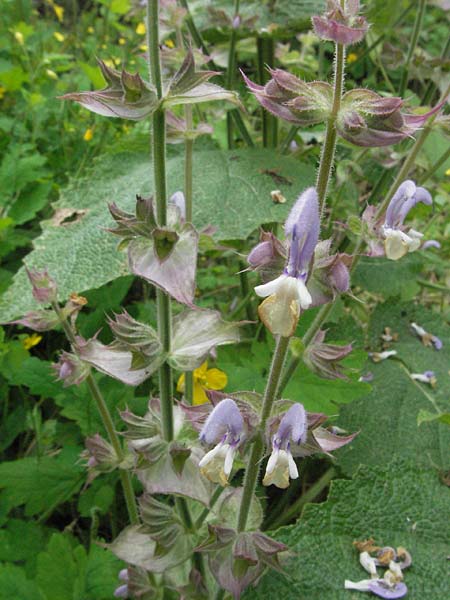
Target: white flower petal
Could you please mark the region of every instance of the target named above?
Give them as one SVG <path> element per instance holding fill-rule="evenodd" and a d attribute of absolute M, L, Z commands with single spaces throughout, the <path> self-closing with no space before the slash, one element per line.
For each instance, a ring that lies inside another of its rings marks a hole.
<path fill-rule="evenodd" d="M 297 279 L 297 291 L 299 303 L 302 309 L 308 309 L 312 302 L 312 297 L 305 284 L 301 279 Z"/>
<path fill-rule="evenodd" d="M 268 461 L 266 468 L 266 475 L 270 475 L 274 470 L 276 467 L 278 461 L 279 449 L 274 448 L 272 452 Z"/>
<path fill-rule="evenodd" d="M 287 455 L 288 457 L 289 475 L 291 479 L 297 479 L 299 476 L 297 466 L 291 454 L 288 450 Z"/>
<path fill-rule="evenodd" d="M 222 452 L 225 445 L 221 441 L 220 443 L 216 445 L 213 449 L 206 453 L 204 457 L 201 459 L 199 463 L 199 467 L 202 467 L 206 465 L 214 459 L 216 455 Z"/>
<path fill-rule="evenodd" d="M 236 448 L 233 446 L 229 446 L 229 447 L 226 454 L 224 464 L 224 473 L 227 478 L 230 474 L 233 466 L 234 456 L 235 456 Z"/>
<path fill-rule="evenodd" d="M 278 292 L 283 283 L 289 277 L 285 274 L 282 274 L 277 278 L 265 284 L 260 285 L 255 287 L 255 292 L 258 296 L 262 297 L 266 297 Z"/>

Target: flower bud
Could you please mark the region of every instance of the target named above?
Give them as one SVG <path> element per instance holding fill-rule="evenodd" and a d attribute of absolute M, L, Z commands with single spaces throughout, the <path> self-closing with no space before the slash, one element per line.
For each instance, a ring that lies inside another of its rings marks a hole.
<path fill-rule="evenodd" d="M 44 304 L 48 304 L 57 300 L 57 286 L 55 281 L 49 274 L 47 269 L 40 271 L 33 269 L 28 269 L 27 267 L 26 271 L 32 285 L 32 293 L 37 302 Z"/>
<path fill-rule="evenodd" d="M 23 326 L 38 332 L 48 331 L 56 327 L 59 323 L 59 318 L 53 310 L 41 309 L 43 310 L 31 311 L 29 312 L 20 319 L 8 322 L 8 324 L 12 324 L 23 325 Z"/>
<path fill-rule="evenodd" d="M 86 449 L 82 454 L 83 457 L 87 459 L 87 466 L 102 472 L 109 472 L 113 470 L 117 467 L 119 461 L 116 453 L 112 445 L 103 438 L 98 433 L 93 436 L 86 438 L 85 443 Z"/>
<path fill-rule="evenodd" d="M 329 10 L 322 16 L 313 16 L 312 21 L 314 30 L 317 36 L 322 39 L 345 45 L 349 45 L 360 42 L 364 37 L 369 27 L 365 18 L 357 14 L 359 10 L 359 1 L 347 2 L 344 9 L 338 0 L 328 0 L 328 6 Z"/>
<path fill-rule="evenodd" d="M 332 106 L 332 87 L 326 82 L 316 82 L 306 83 L 295 76 L 280 69 L 270 70 L 271 79 L 263 86 L 254 83 L 242 73 L 243 77 L 248 88 L 253 93 L 260 104 L 267 110 L 276 116 L 296 125 L 305 126 L 312 125 L 326 121 Z"/>
<path fill-rule="evenodd" d="M 311 342 L 307 347 L 303 355 L 303 359 L 306 365 L 314 372 L 327 379 L 346 379 L 339 362 L 348 356 L 352 351 L 352 344 L 341 346 L 324 343 L 326 332 L 319 329 L 319 331 Z"/>
<path fill-rule="evenodd" d="M 90 372 L 90 366 L 87 364 L 74 354 L 63 351 L 60 355 L 57 363 L 53 364 L 52 367 L 55 371 L 57 375 L 57 380 L 63 381 L 63 387 L 67 387 L 71 385 L 78 385 L 86 379 Z"/>

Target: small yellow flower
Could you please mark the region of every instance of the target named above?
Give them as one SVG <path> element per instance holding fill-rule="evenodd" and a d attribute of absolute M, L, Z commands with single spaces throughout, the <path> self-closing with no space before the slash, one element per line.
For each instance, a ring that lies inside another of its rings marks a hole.
<path fill-rule="evenodd" d="M 446 170 L 445 174 L 446 176 L 450 176 L 450 168 Z"/>
<path fill-rule="evenodd" d="M 144 44 L 143 44 L 139 46 L 139 49 L 144 52 L 146 52 L 148 50 L 148 46 Z"/>
<path fill-rule="evenodd" d="M 136 28 L 136 33 L 139 35 L 145 35 L 146 33 L 146 25 L 142 22 L 138 24 Z"/>
<path fill-rule="evenodd" d="M 227 375 L 222 371 L 216 368 L 208 369 L 208 363 L 205 361 L 201 366 L 193 371 L 193 405 L 200 405 L 209 401 L 204 390 L 222 390 L 227 384 Z M 183 373 L 179 378 L 177 384 L 177 391 L 183 393 L 185 389 L 185 376 Z"/>
<path fill-rule="evenodd" d="M 117 41 L 119 41 L 119 45 L 125 45 L 126 43 L 126 39 L 122 37 Z"/>
<path fill-rule="evenodd" d="M 354 62 L 358 59 L 358 55 L 355 53 L 352 52 L 348 54 L 347 59 L 348 64 L 350 64 Z"/>
<path fill-rule="evenodd" d="M 56 40 L 61 43 L 64 42 L 65 38 L 65 37 L 62 33 L 58 32 L 54 32 L 53 34 Z"/>
<path fill-rule="evenodd" d="M 62 22 L 63 20 L 64 12 L 64 8 L 61 6 L 55 3 L 52 3 L 52 6 L 56 16 L 59 22 Z"/>
<path fill-rule="evenodd" d="M 87 28 L 87 32 L 90 34 L 93 34 L 95 30 L 94 31 L 94 27 L 90 26 Z"/>
<path fill-rule="evenodd" d="M 83 136 L 84 141 L 89 142 L 93 139 L 93 130 L 92 128 L 88 128 L 85 132 Z"/>
<path fill-rule="evenodd" d="M 17 32 L 14 32 L 14 36 L 17 42 L 21 45 L 25 44 L 24 43 L 24 38 L 23 34 L 19 31 L 15 31 Z"/>
<path fill-rule="evenodd" d="M 28 350 L 37 345 L 42 340 L 42 336 L 36 333 L 33 333 L 32 335 L 25 337 L 22 341 L 22 343 L 25 349 Z"/>
<path fill-rule="evenodd" d="M 165 43 L 166 47 L 167 47 L 171 49 L 175 47 L 175 46 L 174 42 L 171 39 L 167 39 Z"/>

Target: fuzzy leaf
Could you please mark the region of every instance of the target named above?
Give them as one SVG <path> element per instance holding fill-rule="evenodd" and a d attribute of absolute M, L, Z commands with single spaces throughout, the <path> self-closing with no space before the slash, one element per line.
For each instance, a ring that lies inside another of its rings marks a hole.
<path fill-rule="evenodd" d="M 138 238 L 131 241 L 128 247 L 129 266 L 132 273 L 141 277 L 160 288 L 181 303 L 192 305 L 194 298 L 198 240 L 198 234 L 192 225 L 185 224 L 169 254 L 163 260 L 159 255 L 154 241 L 143 238 Z"/>
<path fill-rule="evenodd" d="M 446 558 L 450 551 L 450 523 L 448 517 L 448 490 L 440 483 L 437 473 L 397 460 L 386 466 L 362 467 L 351 481 L 343 480 L 333 481 L 327 502 L 316 505 L 307 505 L 300 520 L 294 525 L 280 529 L 272 537 L 287 544 L 294 555 L 283 565 L 288 577 L 270 571 L 255 589 L 249 589 L 244 598 L 254 600 L 270 598 L 321 600 L 349 600 L 361 596 L 344 589 L 344 579 L 358 581 L 368 576 L 360 565 L 357 552 L 351 542 L 372 537 L 379 546 L 404 546 L 411 554 L 414 566 L 405 572 L 409 600 L 442 600 L 448 592 L 448 567 Z"/>
<path fill-rule="evenodd" d="M 49 220 L 41 222 L 43 232 L 34 242 L 34 250 L 25 258 L 28 267 L 47 268 L 58 284 L 60 300 L 64 300 L 74 291 L 80 292 L 96 288 L 120 276 L 128 274 L 125 254 L 116 250 L 117 239 L 103 230 L 113 223 L 107 207 L 107 202 L 116 201 L 122 210 L 134 211 L 136 193 L 147 196 L 153 191 L 152 171 L 145 153 L 124 153 L 103 157 L 94 163 L 94 167 L 85 179 L 74 179 L 63 192 L 54 207 L 60 216 L 59 221 Z M 254 148 L 248 150 L 200 152 L 194 154 L 194 222 L 199 230 L 211 224 L 215 229 L 214 238 L 218 240 L 243 239 L 263 223 L 284 221 L 290 208 L 300 192 L 314 181 L 314 168 L 290 157 L 276 155 L 272 151 Z M 28 279 L 23 268 L 16 275 L 11 286 L 0 300 L 0 321 L 8 321 L 36 309 Z M 167 165 L 169 195 L 184 187 L 184 160 L 182 156 L 169 159 Z M 288 201 L 284 204 L 274 204 L 269 194 L 279 188 Z"/>
<path fill-rule="evenodd" d="M 156 550 L 157 544 L 141 526 L 129 526 L 120 533 L 113 543 L 108 546 L 111 551 L 119 558 L 130 564 L 149 570 L 155 573 L 163 573 L 167 570 L 178 565 L 183 562 L 192 555 L 194 545 L 192 537 L 186 534 L 178 536 L 177 543 L 166 553 L 160 554 L 156 554 Z"/>
<path fill-rule="evenodd" d="M 236 323 L 228 323 L 222 320 L 218 312 L 210 310 L 201 310 L 191 311 L 187 310 L 175 317 L 174 322 L 174 333 L 171 348 L 170 362 L 174 368 L 186 371 L 197 369 L 205 361 L 209 353 L 215 346 L 239 342 L 238 329 Z"/>
<path fill-rule="evenodd" d="M 349 407 L 343 406 L 337 425 L 349 431 L 361 430 L 359 434 L 352 443 L 339 453 L 339 463 L 346 473 L 353 474 L 361 462 L 370 465 L 384 464 L 396 456 L 410 460 L 419 465 L 433 465 L 443 468 L 450 468 L 450 428 L 439 420 L 439 414 L 450 412 L 450 383 L 448 373 L 450 361 L 450 327 L 444 323 L 439 315 L 414 304 L 386 303 L 377 307 L 372 317 L 369 333 L 369 350 L 380 350 L 381 335 L 385 327 L 390 327 L 392 332 L 398 333 L 398 340 L 389 347 L 397 351 L 397 356 L 376 364 L 368 362 L 365 370 L 373 373 L 372 393 L 354 402 Z M 411 331 L 410 322 L 415 322 L 443 341 L 443 348 L 439 351 L 423 345 L 419 338 Z M 411 380 L 409 373 L 422 373 L 428 370 L 434 371 L 437 381 L 436 388 Z M 436 420 L 427 420 L 418 426 L 417 419 L 423 410 L 436 414 Z"/>

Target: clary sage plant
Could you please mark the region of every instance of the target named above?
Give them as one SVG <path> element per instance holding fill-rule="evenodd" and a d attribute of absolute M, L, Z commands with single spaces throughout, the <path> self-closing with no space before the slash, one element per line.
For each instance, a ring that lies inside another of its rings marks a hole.
<path fill-rule="evenodd" d="M 368 89 L 344 89 L 346 48 L 362 40 L 369 28 L 357 0 L 329 0 L 327 13 L 312 18 L 313 29 L 320 39 L 335 42 L 334 81 L 306 82 L 283 70 L 272 69 L 266 85 L 255 84 L 243 73 L 248 89 L 265 110 L 296 127 L 324 124 L 325 134 L 315 186 L 297 190 L 297 198 L 287 218 L 281 239 L 272 231 L 262 231 L 259 244 L 248 252 L 248 268 L 259 272 L 262 280 L 253 292 L 262 299 L 257 313 L 276 342 L 263 396 L 251 391 L 223 393 L 224 375 L 216 369 L 208 369 L 207 360 L 218 345 L 237 343 L 241 323 L 226 322 L 217 311 L 197 308 L 195 292 L 199 234 L 192 216 L 192 145 L 197 137 L 211 131 L 207 123 L 195 122 L 192 106 L 206 102 L 227 103 L 231 123 L 248 139 L 237 93 L 211 81 L 219 73 L 196 68 L 194 57 L 202 46 L 186 2 L 147 0 L 148 78 L 114 69 L 98 61 L 107 85 L 103 90 L 70 93 L 62 97 L 102 116 L 134 120 L 150 119 L 154 188 L 151 197 L 137 196 L 133 214 L 121 209 L 121 197 L 111 199 L 110 210 L 115 225 L 109 229 L 127 256 L 129 271 L 155 288 L 157 307 L 157 329 L 123 311 L 107 321 L 115 340 L 107 346 L 96 338 L 82 339 L 77 330 L 77 317 L 86 301 L 74 294 L 64 306 L 59 303 L 57 284 L 47 271 L 29 271 L 34 297 L 43 307 L 15 322 L 40 332 L 62 325 L 71 350 L 62 352 L 54 370 L 66 386 L 86 381 L 104 424 L 109 439 L 96 435 L 86 440 L 85 462 L 92 476 L 115 470 L 119 471 L 130 522 L 109 547 L 129 566 L 118 574 L 116 597 L 148 599 L 168 597 L 193 598 L 222 598 L 226 592 L 237 598 L 268 569 L 282 570 L 289 548 L 257 529 L 255 515 L 263 510 L 255 491 L 258 482 L 284 490 L 298 477 L 301 458 L 314 454 L 329 454 L 352 441 L 356 433 L 341 432 L 327 424 L 327 415 L 307 412 L 302 404 L 283 397 L 283 390 L 298 362 L 285 363 L 299 320 L 311 307 L 321 307 L 303 341 L 303 360 L 315 372 L 326 379 L 343 377 L 339 362 L 351 352 L 351 346 L 327 345 L 322 325 L 335 300 L 351 290 L 351 274 L 361 254 L 399 260 L 408 253 L 437 243 L 407 225 L 408 212 L 418 203 L 432 205 L 430 193 L 407 178 L 422 139 L 421 127 L 435 122 L 446 99 L 427 112 L 412 115 L 402 110 L 403 98 L 386 97 Z M 327 207 L 328 186 L 333 170 L 337 137 L 362 148 L 395 144 L 417 133 L 417 138 L 412 151 L 386 197 L 368 207 L 357 224 L 352 223 L 360 238 L 355 248 L 340 252 L 332 239 L 322 239 L 321 223 Z M 158 372 L 159 396 L 150 398 L 145 417 L 126 410 L 120 414 L 126 429 L 118 436 L 110 412 L 91 372 L 93 368 L 127 385 L 136 386 Z M 166 179 L 166 134 L 185 140 L 185 189 L 168 198 Z M 160 19 L 172 24 L 185 59 L 172 77 L 163 77 L 161 68 Z M 393 559 L 388 578 L 346 584 L 348 588 L 370 591 L 386 598 L 398 598 L 406 593 L 401 564 Z M 178 390 L 184 394 L 182 402 L 174 399 L 174 370 L 178 373 Z M 238 76 L 232 55 L 227 79 L 228 85 Z M 135 499 L 133 478 L 138 478 L 144 491 Z M 417 336 L 429 335 L 418 325 L 414 325 Z M 238 28 L 241 22 L 237 11 L 232 26 Z M 173 302 L 183 307 L 172 314 Z M 439 340 L 429 339 L 439 351 Z"/>

